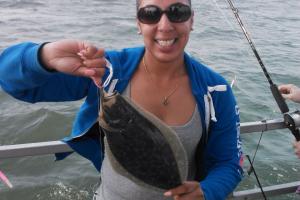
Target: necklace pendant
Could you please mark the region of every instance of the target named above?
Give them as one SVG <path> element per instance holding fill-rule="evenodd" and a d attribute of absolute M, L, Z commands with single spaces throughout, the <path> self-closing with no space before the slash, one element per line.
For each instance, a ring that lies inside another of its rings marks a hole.
<path fill-rule="evenodd" d="M 169 101 L 167 97 L 164 97 L 164 99 L 162 103 L 165 107 L 166 106 L 169 104 Z"/>

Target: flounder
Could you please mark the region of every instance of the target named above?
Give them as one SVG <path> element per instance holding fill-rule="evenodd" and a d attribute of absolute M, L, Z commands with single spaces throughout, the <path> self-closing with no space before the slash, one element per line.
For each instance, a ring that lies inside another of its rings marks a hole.
<path fill-rule="evenodd" d="M 105 136 L 105 151 L 115 171 L 120 174 L 141 185 L 160 190 L 167 190 L 179 186 L 186 180 L 188 172 L 188 164 L 186 152 L 176 133 L 155 116 L 149 112 L 134 104 L 129 98 L 122 96 L 117 92 L 110 94 L 101 89 L 99 121 L 100 126 L 104 132 Z"/>

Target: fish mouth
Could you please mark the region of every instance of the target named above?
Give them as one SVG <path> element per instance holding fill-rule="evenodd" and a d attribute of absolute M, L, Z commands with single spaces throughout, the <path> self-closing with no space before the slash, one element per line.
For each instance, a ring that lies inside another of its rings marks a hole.
<path fill-rule="evenodd" d="M 100 102 L 104 102 L 109 101 L 109 100 L 114 98 L 117 94 L 117 93 L 118 92 L 114 91 L 110 93 L 106 92 L 103 87 L 101 88 L 100 89 Z"/>

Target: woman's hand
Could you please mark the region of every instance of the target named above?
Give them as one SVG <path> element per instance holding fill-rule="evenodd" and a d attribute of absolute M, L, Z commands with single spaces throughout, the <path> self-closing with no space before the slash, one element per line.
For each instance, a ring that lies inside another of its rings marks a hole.
<path fill-rule="evenodd" d="M 284 98 L 287 99 L 289 99 L 295 102 L 300 103 L 300 88 L 299 88 L 296 86 L 292 84 L 284 84 L 286 85 L 281 85 L 279 86 L 279 90 Z"/>
<path fill-rule="evenodd" d="M 199 184 L 199 182 L 193 181 L 186 181 L 181 185 L 168 191 L 163 194 L 168 197 L 173 197 L 174 200 L 203 200 L 204 198 L 204 197 L 203 193 Z"/>
<path fill-rule="evenodd" d="M 102 77 L 105 71 L 106 62 L 104 55 L 104 49 L 98 49 L 94 46 L 86 42 L 74 40 L 63 40 L 49 43 L 48 43 L 43 46 L 41 50 L 41 59 L 44 67 L 50 70 L 53 70 L 76 76 L 82 76 L 91 78 L 97 86 L 100 86 Z"/>

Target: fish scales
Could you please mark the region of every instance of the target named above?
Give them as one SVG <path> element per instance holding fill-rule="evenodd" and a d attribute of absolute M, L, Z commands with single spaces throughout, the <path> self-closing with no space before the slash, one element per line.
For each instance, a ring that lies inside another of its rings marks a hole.
<path fill-rule="evenodd" d="M 101 92 L 101 107 L 99 123 L 104 131 L 109 152 L 109 159 L 114 163 L 113 166 L 117 172 L 140 184 L 156 188 L 165 190 L 176 187 L 186 180 L 187 174 L 187 159 L 185 151 L 175 132 L 153 115 L 134 104 L 131 100 L 116 93 L 108 95 L 103 89 Z"/>

